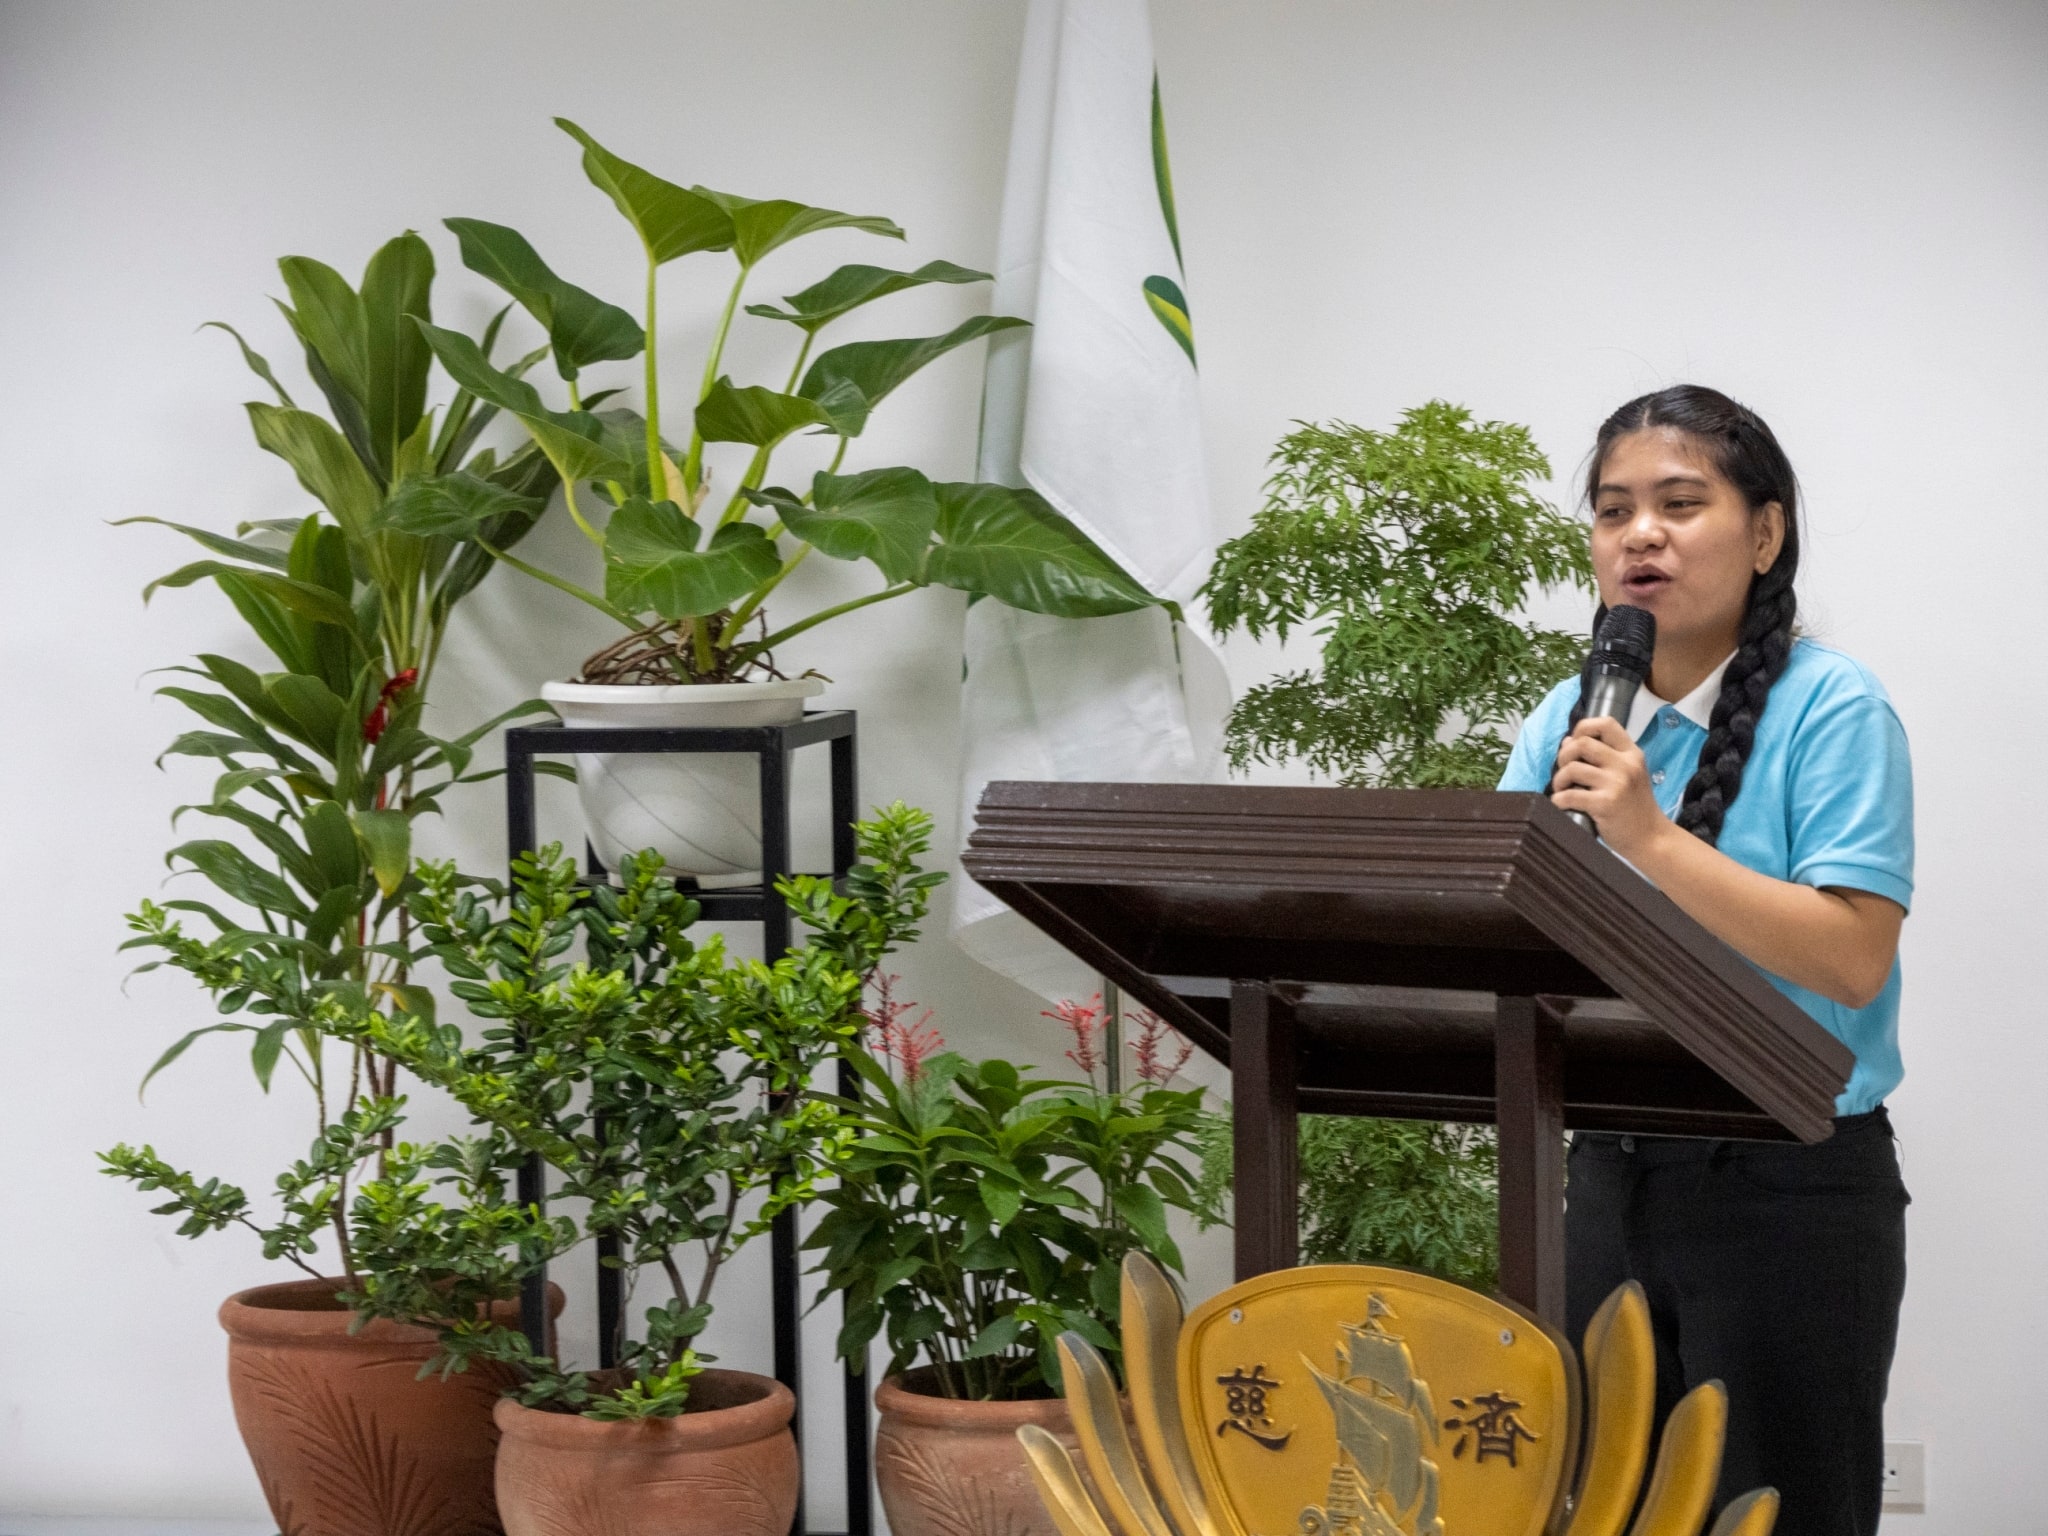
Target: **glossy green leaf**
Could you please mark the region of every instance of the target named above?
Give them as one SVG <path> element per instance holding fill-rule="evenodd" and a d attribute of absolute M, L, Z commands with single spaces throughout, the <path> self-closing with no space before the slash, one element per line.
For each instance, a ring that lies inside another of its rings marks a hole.
<path fill-rule="evenodd" d="M 278 264 L 292 302 L 286 312 L 303 344 L 318 360 L 332 385 L 344 392 L 359 410 L 366 410 L 369 391 L 369 337 L 361 298 L 338 271 L 312 257 L 286 256 Z"/>
<path fill-rule="evenodd" d="M 690 190 L 726 211 L 733 229 L 733 250 L 743 265 L 751 267 L 772 250 L 811 233 L 838 228 L 850 228 L 897 239 L 905 238 L 903 230 L 887 217 L 855 215 L 781 199 L 754 200 L 697 186 Z"/>
<path fill-rule="evenodd" d="M 393 1002 L 395 1010 L 411 1014 L 431 1023 L 437 1015 L 437 1000 L 434 992 L 430 987 L 408 984 L 384 984 L 376 989 Z"/>
<path fill-rule="evenodd" d="M 221 840 L 209 839 L 183 843 L 166 854 L 166 863 L 181 860 L 203 875 L 225 893 L 257 909 L 302 918 L 308 909 L 282 878 L 257 866 L 241 848 Z"/>
<path fill-rule="evenodd" d="M 250 401 L 246 407 L 258 444 L 287 461 L 303 487 L 321 502 L 351 539 L 363 538 L 384 496 L 344 437 L 325 419 L 307 412 Z"/>
<path fill-rule="evenodd" d="M 1015 1186 L 995 1179 L 985 1178 L 980 1183 L 979 1192 L 982 1203 L 999 1229 L 1007 1225 L 1022 1210 L 1023 1193 Z"/>
<path fill-rule="evenodd" d="M 773 510 L 791 532 L 833 559 L 871 559 L 891 582 L 919 579 L 937 521 L 938 505 L 931 481 L 913 468 L 886 468 L 843 477 L 822 473 L 815 477 L 810 505 L 781 489 L 749 494 L 750 501 Z"/>
<path fill-rule="evenodd" d="M 632 466 L 605 443 L 601 422 L 585 412 L 549 412 L 532 385 L 490 365 L 475 341 L 463 334 L 420 322 L 421 331 L 455 382 L 486 402 L 518 417 L 562 479 L 575 482 L 591 479 L 628 478 Z"/>
<path fill-rule="evenodd" d="M 360 881 L 364 863 L 347 809 L 330 799 L 313 806 L 302 819 L 302 830 L 319 884 L 313 894 L 317 900 L 326 890 L 336 887 L 354 888 Z"/>
<path fill-rule="evenodd" d="M 1166 1224 L 1165 1208 L 1158 1194 L 1150 1186 L 1134 1183 L 1121 1183 L 1112 1191 L 1112 1204 L 1148 1247 L 1156 1250 L 1166 1247 L 1171 1241 Z"/>
<path fill-rule="evenodd" d="M 318 678 L 302 674 L 283 673 L 265 679 L 265 691 L 277 708 L 293 722 L 300 738 L 324 756 L 332 757 L 348 716 L 348 707 L 344 700 Z"/>
<path fill-rule="evenodd" d="M 229 733 L 240 741 L 248 752 L 272 757 L 290 767 L 309 771 L 315 764 L 277 738 L 246 710 L 232 700 L 223 696 L 179 687 L 165 687 L 157 690 L 158 695 L 179 701 L 209 724 Z"/>
<path fill-rule="evenodd" d="M 213 328 L 222 330 L 234 339 L 238 346 L 246 366 L 267 384 L 277 396 L 279 404 L 291 409 L 296 404 L 289 393 L 276 377 L 266 357 L 255 351 L 235 327 L 224 321 L 203 322 L 199 329 Z"/>
<path fill-rule="evenodd" d="M 153 1078 L 183 1055 L 192 1044 L 205 1035 L 226 1032 L 248 1032 L 253 1027 L 246 1024 L 230 1022 L 213 1024 L 190 1030 L 164 1052 L 149 1069 L 138 1087 L 139 1100 Z"/>
<path fill-rule="evenodd" d="M 966 1352 L 966 1358 L 975 1359 L 1004 1353 L 1017 1347 L 1026 1330 L 1026 1320 L 1013 1313 L 999 1317 L 976 1337 Z"/>
<path fill-rule="evenodd" d="M 583 146 L 582 166 L 592 183 L 608 194 L 639 235 L 651 261 L 660 264 L 694 252 L 729 249 L 736 238 L 732 218 L 719 203 L 699 190 L 682 188 L 610 153 L 574 122 L 558 116 L 554 122 Z"/>
<path fill-rule="evenodd" d="M 941 483 L 934 486 L 939 500 L 938 545 L 931 552 L 924 571 L 931 583 L 996 597 L 1013 607 L 1064 617 L 1098 617 L 1151 606 L 1159 602 L 1106 555 L 1076 525 L 1055 510 L 1036 491 L 979 483 Z"/>
<path fill-rule="evenodd" d="M 464 265 L 503 288 L 546 329 L 558 371 L 564 379 L 574 380 L 582 368 L 599 361 L 629 359 L 641 353 L 645 335 L 634 316 L 554 274 L 523 235 L 508 227 L 469 218 L 450 218 L 443 223 L 458 235 Z"/>
<path fill-rule="evenodd" d="M 701 550 L 702 528 L 670 501 L 654 503 L 636 495 L 615 511 L 606 531 L 607 599 L 630 612 L 649 608 L 670 621 L 718 613 L 779 571 L 781 562 L 773 543 L 759 526 L 739 521 L 719 528 Z"/>
<path fill-rule="evenodd" d="M 354 829 L 381 891 L 387 897 L 395 893 L 406 878 L 410 864 L 410 819 L 400 811 L 371 809 L 354 812 Z"/>
<path fill-rule="evenodd" d="M 1028 321 L 1008 316 L 975 316 L 941 336 L 849 343 L 820 354 L 807 371 L 797 393 L 828 406 L 839 431 L 856 436 L 865 426 L 867 415 L 892 391 L 933 360 L 964 344 L 995 332 L 1027 325 Z"/>
<path fill-rule="evenodd" d="M 267 1093 L 277 1063 L 281 1055 L 286 1035 L 291 1026 L 291 1020 L 281 1020 L 256 1030 L 256 1039 L 252 1042 L 251 1065 L 259 1084 Z"/>
<path fill-rule="evenodd" d="M 145 599 L 159 589 L 184 587 L 202 579 L 231 577 L 275 600 L 283 607 L 315 622 L 355 632 L 355 615 L 346 602 L 327 589 L 260 570 L 226 565 L 216 561 L 200 561 L 187 565 L 151 583 L 144 593 Z"/>
<path fill-rule="evenodd" d="M 787 321 L 810 333 L 861 306 L 894 293 L 930 283 L 962 284 L 992 280 L 991 275 L 944 261 L 934 261 L 910 272 L 860 264 L 843 265 L 819 282 L 795 294 L 784 296 L 785 310 L 769 304 L 748 305 L 745 310 L 750 315 Z"/>
<path fill-rule="evenodd" d="M 211 653 L 200 653 L 197 658 L 205 675 L 225 688 L 231 696 L 254 716 L 273 728 L 296 729 L 296 722 L 268 692 L 262 674 L 231 658 Z"/>
<path fill-rule="evenodd" d="M 728 378 L 721 377 L 698 405 L 695 418 L 699 433 L 706 442 L 736 442 L 769 447 L 806 426 L 832 427 L 834 418 L 813 399 L 780 393 L 762 386 L 736 388 Z"/>
<path fill-rule="evenodd" d="M 511 513 L 537 513 L 544 504 L 541 498 L 521 495 L 500 484 L 462 471 L 410 480 L 401 485 L 379 514 L 378 525 L 425 537 L 473 538 L 489 523 Z"/>
<path fill-rule="evenodd" d="M 286 553 L 275 546 L 218 534 L 205 529 L 173 522 L 152 516 L 135 516 L 112 521 L 111 526 L 125 526 L 133 524 L 154 524 L 178 531 L 216 553 L 280 571 L 286 567 Z"/>
<path fill-rule="evenodd" d="M 380 247 L 367 265 L 360 293 L 365 339 L 365 416 L 374 459 L 387 483 L 403 472 L 402 449 L 421 427 L 432 355 L 414 321 L 430 321 L 434 263 L 430 248 L 418 234 L 409 231 Z"/>

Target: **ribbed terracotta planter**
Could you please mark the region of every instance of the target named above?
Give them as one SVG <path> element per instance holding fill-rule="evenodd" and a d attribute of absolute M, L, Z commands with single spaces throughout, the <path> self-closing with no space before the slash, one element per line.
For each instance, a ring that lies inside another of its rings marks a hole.
<path fill-rule="evenodd" d="M 914 1390 L 929 1381 L 928 1367 L 885 1379 L 874 1396 L 881 1415 L 874 1446 L 876 1482 L 893 1536 L 1059 1536 L 1056 1527 L 1044 1509 L 1015 1432 L 1027 1423 L 1041 1426 L 1062 1440 L 1079 1461 L 1080 1455 L 1067 1404 L 1058 1398 L 1007 1402 L 979 1402 L 945 1398 Z"/>
<path fill-rule="evenodd" d="M 350 1335 L 351 1312 L 333 1299 L 340 1280 L 303 1280 L 259 1287 L 230 1296 L 218 1313 L 229 1338 L 229 1381 L 237 1422 L 281 1536 L 496 1536 L 501 1531 L 493 1494 L 493 1465 L 498 1435 L 491 1410 L 511 1378 L 496 1367 L 476 1367 L 446 1379 L 417 1379 L 422 1364 L 436 1351 L 433 1331 L 377 1320 Z M 560 1313 L 563 1293 L 551 1286 L 551 1313 Z M 517 1304 L 507 1303 L 501 1319 L 516 1325 Z"/>
<path fill-rule="evenodd" d="M 675 1418 L 611 1422 L 531 1409 L 505 1398 L 497 1402 L 496 1421 L 502 1433 L 496 1471 L 497 1499 L 508 1536 L 786 1536 L 795 1514 L 801 1469 L 790 1425 L 796 1401 L 788 1388 L 766 1376 L 709 1368 L 693 1380 L 688 1411 Z"/>

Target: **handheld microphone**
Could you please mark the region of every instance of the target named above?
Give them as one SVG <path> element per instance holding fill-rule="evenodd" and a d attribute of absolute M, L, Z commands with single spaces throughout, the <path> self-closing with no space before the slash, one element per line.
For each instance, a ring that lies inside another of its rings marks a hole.
<path fill-rule="evenodd" d="M 1582 718 L 1611 718 L 1626 726 L 1636 694 L 1648 676 L 1654 651 L 1656 619 L 1650 611 L 1622 604 L 1608 610 L 1582 672 L 1581 712 Z M 1594 831 L 1594 822 L 1582 812 L 1566 812 L 1580 826 Z"/>

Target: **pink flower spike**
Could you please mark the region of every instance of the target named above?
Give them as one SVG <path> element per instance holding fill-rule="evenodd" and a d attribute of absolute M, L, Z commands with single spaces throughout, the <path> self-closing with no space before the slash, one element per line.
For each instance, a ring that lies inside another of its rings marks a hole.
<path fill-rule="evenodd" d="M 869 1026 L 869 1047 L 873 1054 L 885 1061 L 900 1058 L 902 1018 L 917 1005 L 907 1001 L 897 1001 L 893 991 L 902 979 L 897 974 L 886 974 L 875 978 L 875 1003 L 861 1011 Z"/>
<path fill-rule="evenodd" d="M 1165 1087 L 1185 1066 L 1193 1054 L 1193 1047 L 1178 1031 L 1149 1009 L 1142 1009 L 1126 1014 L 1126 1021 L 1135 1026 L 1132 1047 L 1138 1078 Z M 1178 1047 L 1170 1062 L 1166 1061 L 1163 1048 L 1170 1042 Z"/>
<path fill-rule="evenodd" d="M 914 1025 L 896 1025 L 896 1056 L 902 1065 L 906 1084 L 915 1085 L 924 1074 L 924 1062 L 945 1048 L 945 1041 L 940 1032 L 928 1024 L 934 1010 L 928 1008 Z"/>
<path fill-rule="evenodd" d="M 1106 1025 L 1099 992 L 1085 1004 L 1070 999 L 1058 1003 L 1054 1010 L 1042 1011 L 1041 1016 L 1054 1019 L 1069 1030 L 1075 1045 L 1064 1054 L 1093 1079 L 1095 1072 L 1104 1063 L 1097 1039 Z"/>

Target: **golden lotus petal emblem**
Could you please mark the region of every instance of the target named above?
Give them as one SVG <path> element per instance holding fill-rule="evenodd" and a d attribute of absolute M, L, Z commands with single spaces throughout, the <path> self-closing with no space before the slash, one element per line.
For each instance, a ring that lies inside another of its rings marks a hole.
<path fill-rule="evenodd" d="M 1172 1284 L 1148 1258 L 1130 1255 L 1121 1275 L 1127 1406 L 1100 1354 L 1073 1333 L 1060 1339 L 1066 1391 L 1088 1474 L 1043 1430 L 1019 1431 L 1043 1499 L 1062 1536 L 1623 1536 L 1699 1536 L 1718 1481 L 1727 1402 L 1716 1382 L 1683 1399 L 1669 1421 L 1644 1495 L 1654 1396 L 1654 1352 L 1644 1297 L 1634 1285 L 1618 1288 L 1588 1327 L 1585 1382 L 1570 1344 L 1532 1315 L 1500 1300 L 1417 1273 L 1373 1266 L 1313 1266 L 1271 1273 L 1230 1288 L 1185 1318 Z M 1712 1536 L 1771 1536 L 1778 1497 L 1766 1488 L 1732 1502 L 1715 1523 Z"/>

